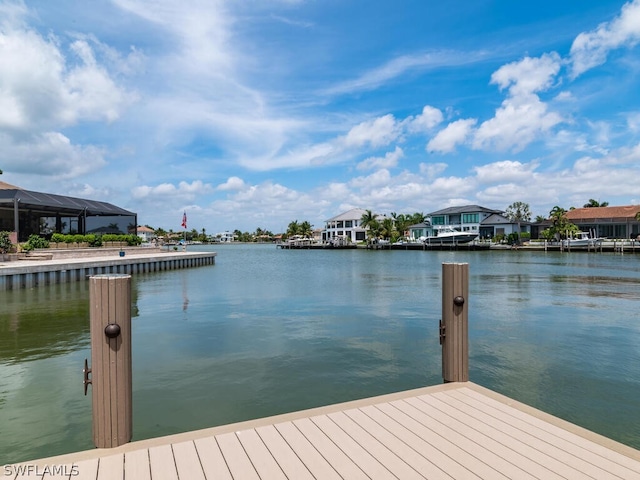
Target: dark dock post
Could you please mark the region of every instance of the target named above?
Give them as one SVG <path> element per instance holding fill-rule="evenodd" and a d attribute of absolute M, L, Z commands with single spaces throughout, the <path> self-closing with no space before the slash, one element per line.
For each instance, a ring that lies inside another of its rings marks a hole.
<path fill-rule="evenodd" d="M 132 437 L 132 368 L 131 345 L 131 276 L 122 274 L 108 274 L 90 276 L 90 310 L 92 407 L 93 411 L 93 439 L 97 448 L 115 447 L 129 442 Z"/>
<path fill-rule="evenodd" d="M 442 346 L 442 363 L 443 379 L 445 383 L 452 382 L 465 382 L 469 380 L 468 325 L 468 297 L 469 265 L 465 263 L 442 263 L 442 318 L 440 326 L 440 342 Z"/>

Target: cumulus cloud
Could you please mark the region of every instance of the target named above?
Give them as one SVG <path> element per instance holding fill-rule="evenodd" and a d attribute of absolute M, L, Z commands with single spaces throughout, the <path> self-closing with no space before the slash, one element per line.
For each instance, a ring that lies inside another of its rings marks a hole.
<path fill-rule="evenodd" d="M 73 125 L 81 120 L 115 120 L 128 105 L 135 99 L 135 95 L 118 86 L 110 74 L 96 59 L 94 51 L 88 42 L 76 40 L 68 48 L 79 62 L 72 64 L 61 49 L 61 40 L 54 37 L 44 38 L 33 30 L 12 28 L 3 25 L 0 31 L 0 69 L 3 73 L 0 77 L 0 128 L 23 131 Z"/>
<path fill-rule="evenodd" d="M 561 60 L 557 53 L 553 52 L 536 58 L 526 57 L 521 60 L 504 65 L 491 75 L 491 84 L 497 84 L 501 90 L 508 89 L 510 96 L 514 97 L 519 96 L 525 96 L 537 92 L 546 90 L 553 84 L 554 80 L 560 69 Z"/>
<path fill-rule="evenodd" d="M 401 133 L 401 128 L 393 115 L 387 113 L 387 115 L 363 122 L 353 127 L 341 141 L 347 147 L 361 147 L 369 145 L 373 147 L 378 147 L 387 145 L 398 138 Z"/>
<path fill-rule="evenodd" d="M 428 152 L 450 153 L 455 151 L 457 145 L 465 142 L 471 133 L 474 126 L 478 121 L 475 119 L 462 119 L 450 123 L 443 129 L 438 132 L 435 137 L 429 141 L 426 148 Z"/>
<path fill-rule="evenodd" d="M 171 183 L 163 183 L 153 187 L 144 185 L 134 187 L 131 192 L 133 198 L 138 199 L 168 198 L 175 199 L 191 200 L 195 199 L 197 195 L 207 194 L 213 191 L 212 185 L 206 184 L 199 180 L 196 180 L 190 183 L 183 181 L 179 182 L 178 186 Z"/>
<path fill-rule="evenodd" d="M 234 176 L 229 178 L 225 183 L 221 184 L 216 187 L 217 190 L 226 191 L 237 191 L 245 189 L 246 185 L 244 181 L 238 177 Z"/>
<path fill-rule="evenodd" d="M 9 134 L 0 132 L 0 158 L 3 158 L 3 167 L 7 170 L 17 173 L 27 173 L 64 178 L 71 178 L 87 174 L 95 171 L 106 165 L 104 149 L 94 146 L 86 146 L 73 144 L 69 138 L 59 132 L 46 132 L 20 137 L 19 141 Z"/>
<path fill-rule="evenodd" d="M 432 106 L 426 105 L 421 114 L 414 117 L 407 118 L 406 122 L 408 131 L 414 133 L 423 133 L 428 132 L 443 121 L 443 115 L 440 110 Z"/>
<path fill-rule="evenodd" d="M 562 122 L 562 118 L 558 113 L 549 111 L 547 104 L 541 101 L 536 93 L 548 89 L 553 83 L 559 71 L 561 60 L 555 52 L 536 58 L 526 57 L 522 60 L 505 65 L 492 74 L 491 82 L 498 85 L 501 90 L 507 89 L 509 93 L 507 97 L 496 111 L 494 117 L 482 123 L 475 133 L 472 145 L 476 149 L 495 149 L 499 151 L 511 150 L 519 151 L 553 127 Z"/>
<path fill-rule="evenodd" d="M 573 79 L 588 70 L 605 62 L 609 51 L 623 47 L 634 47 L 640 40 L 640 0 L 635 0 L 626 4 L 622 7 L 620 15 L 611 21 L 600 24 L 595 30 L 580 33 L 573 42 L 570 53 L 571 73 Z"/>
<path fill-rule="evenodd" d="M 431 179 L 439 175 L 447 169 L 448 165 L 445 163 L 419 163 L 419 170 L 420 174 L 424 175 L 427 179 Z"/>
<path fill-rule="evenodd" d="M 474 167 L 476 177 L 480 183 L 511 182 L 518 182 L 531 181 L 534 174 L 539 165 L 536 161 L 528 164 L 524 164 L 518 161 L 513 161 L 505 160 L 481 166 Z"/>
<path fill-rule="evenodd" d="M 395 150 L 392 152 L 387 152 L 384 157 L 370 157 L 359 163 L 356 168 L 359 170 L 369 170 L 383 168 L 391 168 L 397 166 L 399 160 L 404 156 L 404 152 L 400 147 L 396 146 Z"/>

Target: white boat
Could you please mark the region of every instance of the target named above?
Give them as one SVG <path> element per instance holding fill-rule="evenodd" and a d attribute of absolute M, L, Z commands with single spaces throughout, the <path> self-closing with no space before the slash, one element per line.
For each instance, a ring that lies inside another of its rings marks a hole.
<path fill-rule="evenodd" d="M 462 232 L 454 229 L 454 227 L 446 226 L 436 229 L 436 235 L 426 237 L 423 243 L 430 244 L 459 244 L 468 243 L 477 238 L 478 234 L 477 232 Z"/>
<path fill-rule="evenodd" d="M 593 236 L 591 232 L 586 232 L 582 231 L 577 233 L 575 237 L 562 240 L 562 244 L 563 248 L 574 248 L 585 247 L 590 248 L 592 247 L 596 248 L 600 246 L 604 240 L 604 238 L 598 237 Z"/>

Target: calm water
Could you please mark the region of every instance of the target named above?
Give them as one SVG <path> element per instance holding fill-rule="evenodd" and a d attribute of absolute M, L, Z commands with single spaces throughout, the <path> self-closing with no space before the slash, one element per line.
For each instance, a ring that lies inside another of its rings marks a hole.
<path fill-rule="evenodd" d="M 640 255 L 533 253 L 529 252 L 287 251 L 268 245 L 217 246 L 216 266 L 133 276 L 134 440 L 212 426 L 422 386 L 442 383 L 438 329 L 441 305 L 441 264 L 446 261 L 470 263 L 470 376 L 473 381 L 640 449 Z M 82 364 L 90 356 L 87 282 L 0 293 L 0 465 L 91 448 L 91 397 L 83 395 Z"/>

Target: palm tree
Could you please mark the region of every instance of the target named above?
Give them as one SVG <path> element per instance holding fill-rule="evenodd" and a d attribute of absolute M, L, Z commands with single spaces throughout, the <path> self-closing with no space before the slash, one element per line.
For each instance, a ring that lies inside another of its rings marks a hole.
<path fill-rule="evenodd" d="M 362 228 L 367 229 L 367 235 L 368 239 L 378 238 L 379 232 L 379 224 L 376 219 L 376 215 L 372 211 L 367 209 L 362 215 L 360 220 L 360 224 Z"/>
<path fill-rule="evenodd" d="M 297 220 L 296 220 L 289 223 L 286 234 L 288 238 L 289 237 L 300 234 L 300 225 Z"/>
<path fill-rule="evenodd" d="M 409 226 L 413 224 L 411 216 L 403 214 L 399 214 L 399 215 L 392 211 L 391 215 L 393 219 L 395 224 L 395 228 L 397 232 L 398 236 L 404 236 L 405 232 Z"/>
<path fill-rule="evenodd" d="M 307 221 L 303 221 L 299 226 L 299 234 L 303 236 L 304 237 L 309 238 L 313 236 L 313 234 L 312 225 Z"/>
<path fill-rule="evenodd" d="M 609 204 L 609 202 L 600 202 L 594 199 L 589 199 L 588 203 L 584 204 L 583 207 L 584 208 L 604 207 L 607 207 Z"/>
<path fill-rule="evenodd" d="M 385 239 L 390 239 L 394 238 L 397 234 L 397 232 L 393 218 L 385 217 L 380 225 L 380 235 Z"/>

